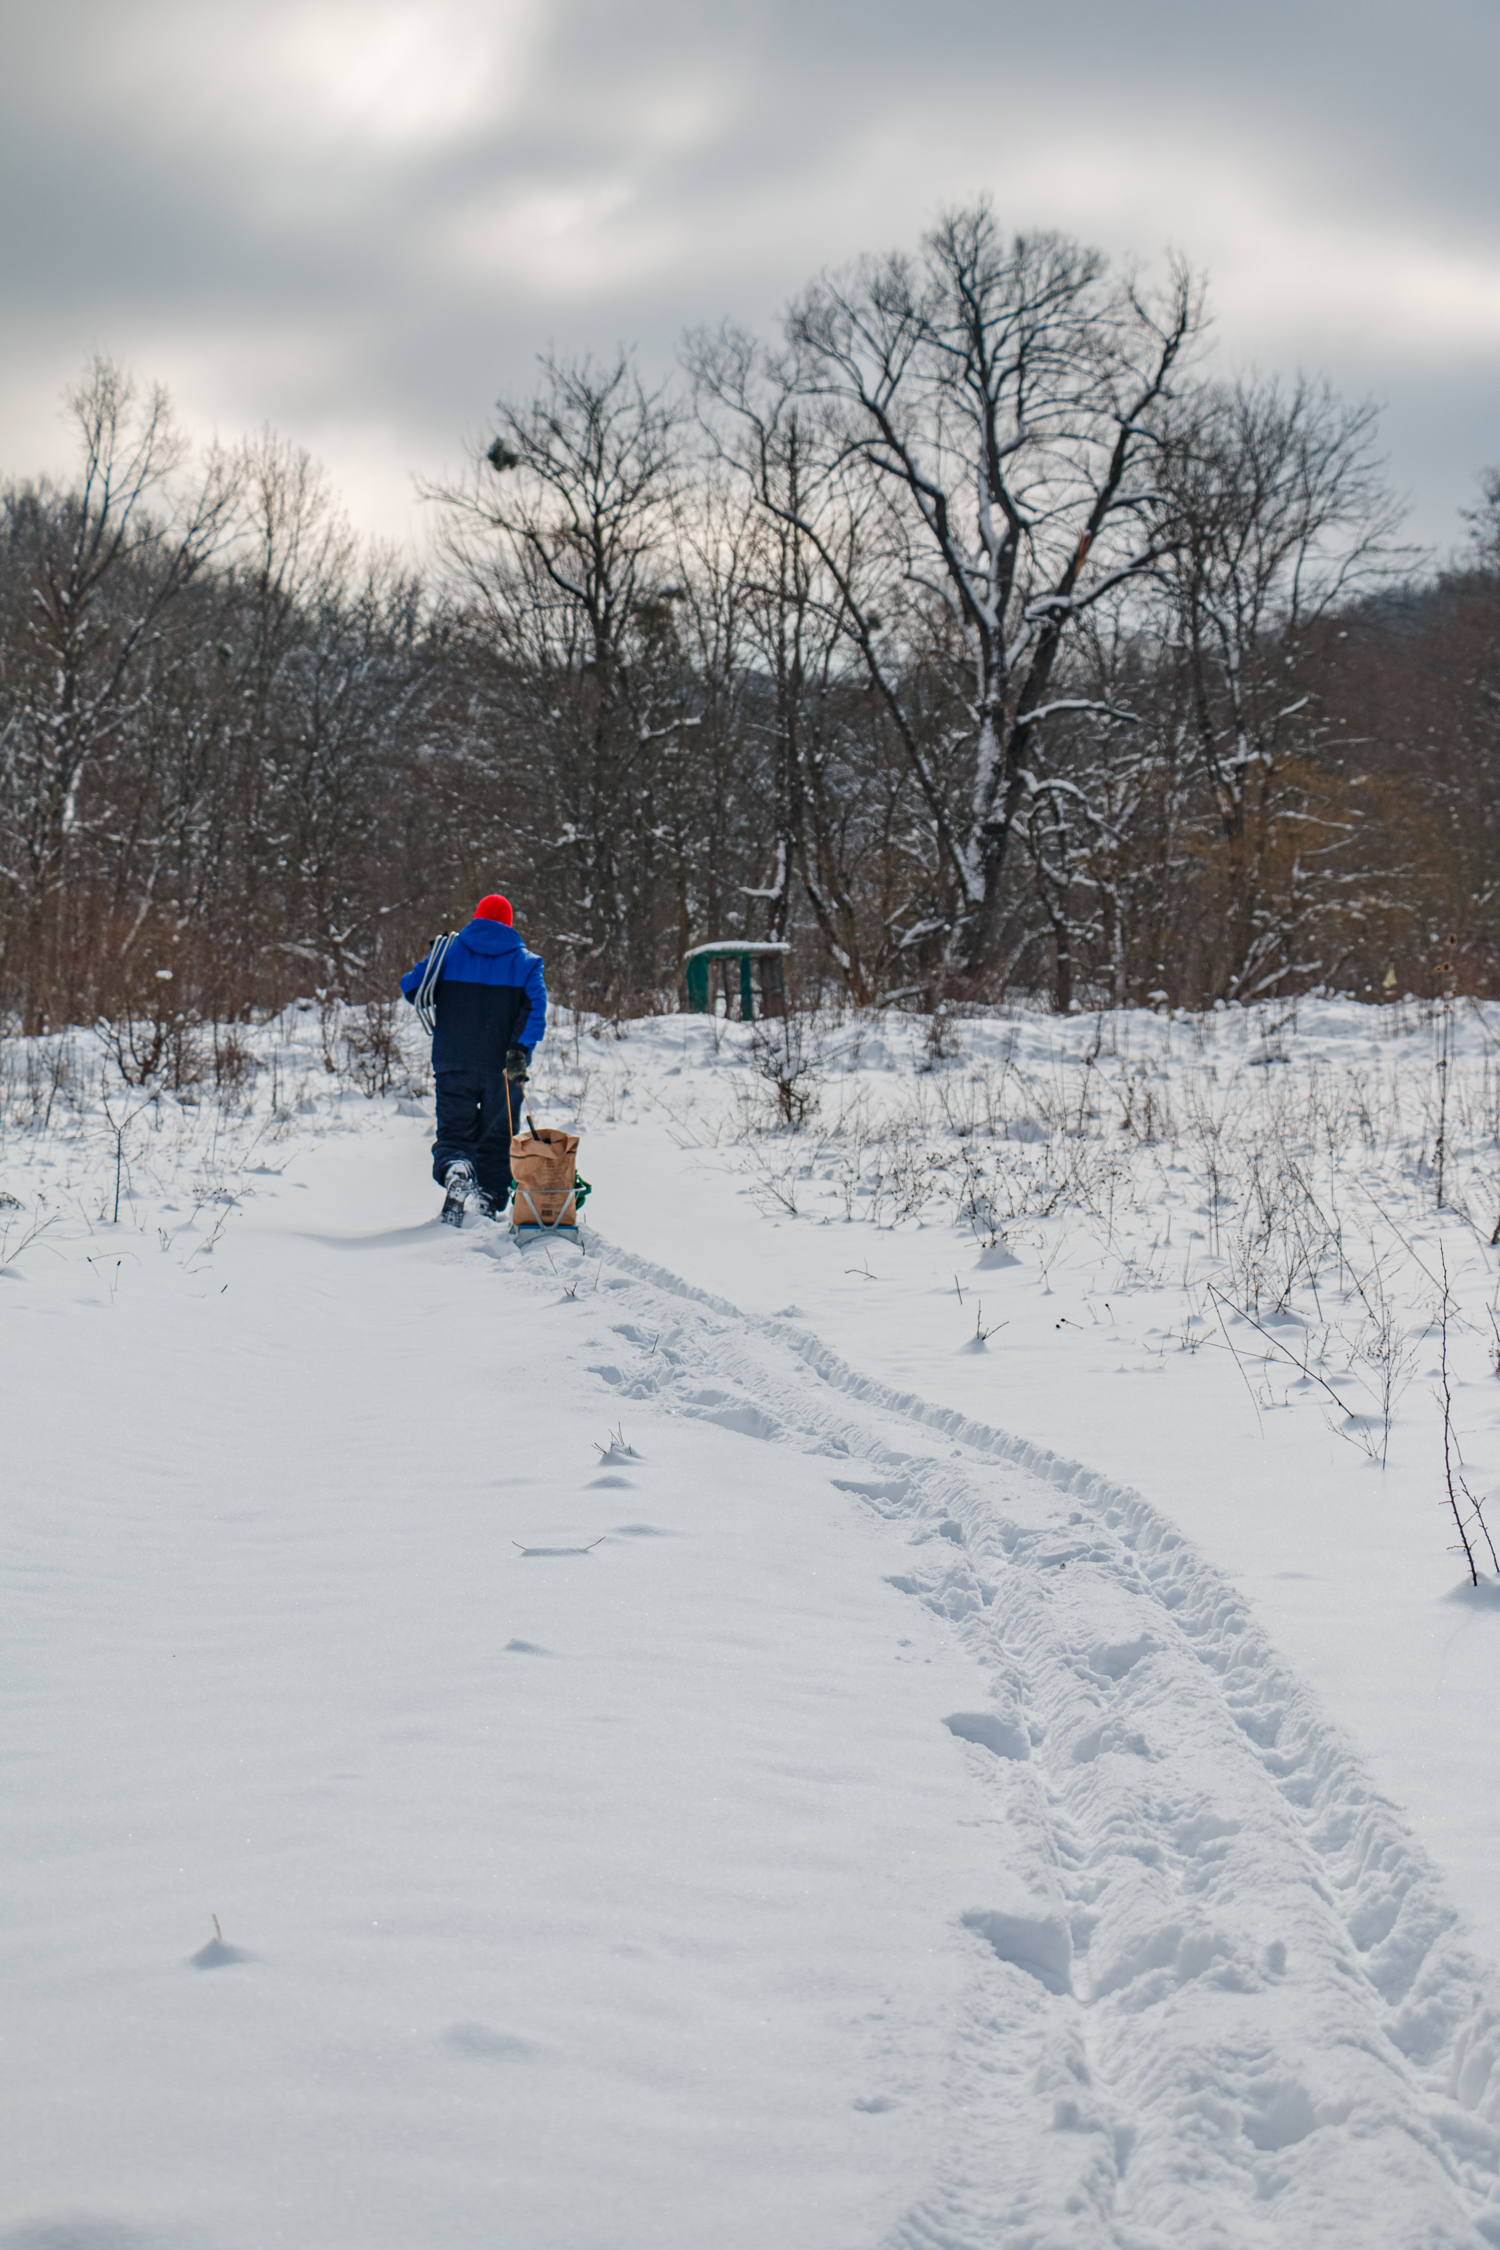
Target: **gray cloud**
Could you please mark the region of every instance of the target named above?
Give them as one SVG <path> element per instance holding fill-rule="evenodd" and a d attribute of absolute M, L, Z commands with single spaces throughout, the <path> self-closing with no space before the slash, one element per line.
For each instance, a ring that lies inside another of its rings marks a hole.
<path fill-rule="evenodd" d="M 1486 0 L 1446 0 L 1421 12 L 1358 0 L 1208 10 L 1197 0 L 1080 1 L 1051 10 L 1000 4 L 753 0 L 736 12 L 613 0 L 255 0 L 250 7 L 149 0 L 38 11 L 11 0 L 0 130 L 5 350 L 0 367 L 0 464 L 63 465 L 56 394 L 95 344 L 168 381 L 194 425 L 228 432 L 269 420 L 325 457 L 362 522 L 403 534 L 411 523 L 409 474 L 452 462 L 501 389 L 525 386 L 536 349 L 637 342 L 649 366 L 666 369 L 682 325 L 729 315 L 764 324 L 809 273 L 866 249 L 913 241 L 942 204 L 985 189 L 1018 225 L 1056 224 L 1120 254 L 1156 255 L 1170 242 L 1210 269 L 1224 363 L 1325 369 L 1342 388 L 1383 396 L 1396 478 L 1416 494 L 1420 535 L 1447 544 L 1478 467 L 1500 455 L 1493 402 L 1500 365 L 1500 235 L 1488 173 L 1500 16 Z"/>

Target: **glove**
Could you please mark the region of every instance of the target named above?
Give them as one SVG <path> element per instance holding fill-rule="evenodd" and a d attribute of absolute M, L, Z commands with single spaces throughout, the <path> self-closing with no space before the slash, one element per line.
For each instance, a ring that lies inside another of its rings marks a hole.
<path fill-rule="evenodd" d="M 505 1074 L 513 1084 L 524 1085 L 528 1080 L 531 1049 L 520 1045 L 514 1045 L 509 1048 L 506 1059 Z"/>

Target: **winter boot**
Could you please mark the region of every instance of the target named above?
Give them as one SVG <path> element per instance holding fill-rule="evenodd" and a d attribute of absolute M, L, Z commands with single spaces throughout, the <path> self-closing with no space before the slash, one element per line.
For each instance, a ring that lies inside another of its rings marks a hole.
<path fill-rule="evenodd" d="M 449 1165 L 444 1175 L 445 1202 L 440 1215 L 443 1222 L 458 1227 L 462 1227 L 467 1206 L 471 1199 L 478 1200 L 478 1189 L 472 1165 L 468 1160 L 459 1160 Z"/>

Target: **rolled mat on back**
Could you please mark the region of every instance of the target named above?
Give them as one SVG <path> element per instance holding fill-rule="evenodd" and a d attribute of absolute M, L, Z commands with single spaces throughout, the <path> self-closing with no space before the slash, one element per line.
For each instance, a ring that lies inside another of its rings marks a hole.
<path fill-rule="evenodd" d="M 542 1128 L 529 1135 L 512 1137 L 511 1166 L 515 1183 L 514 1212 L 517 1223 L 573 1225 L 575 1218 L 576 1153 L 580 1137 L 559 1130 Z"/>

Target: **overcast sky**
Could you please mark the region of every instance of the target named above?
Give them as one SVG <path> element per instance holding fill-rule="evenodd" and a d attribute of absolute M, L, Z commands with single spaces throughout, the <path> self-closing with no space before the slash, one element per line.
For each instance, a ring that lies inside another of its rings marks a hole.
<path fill-rule="evenodd" d="M 943 205 L 987 190 L 1006 225 L 1058 227 L 1122 255 L 1155 262 L 1169 244 L 1209 271 L 1221 365 L 1325 371 L 1344 392 L 1380 398 L 1395 482 L 1412 497 L 1415 535 L 1447 548 L 1481 466 L 1500 462 L 1500 210 L 1495 181 L 1500 8 L 1496 0 L 1131 0 L 921 0 L 702 0 L 143 0 L 0 0 L 0 475 L 68 466 L 58 395 L 96 347 L 167 383 L 192 427 L 229 437 L 268 422 L 326 461 L 360 525 L 404 538 L 421 535 L 410 480 L 455 466 L 500 392 L 527 389 L 536 351 L 636 344 L 649 372 L 668 368 L 682 327 L 724 317 L 767 327 L 803 280 L 864 250 L 913 244 Z"/>

